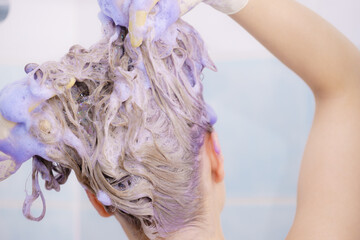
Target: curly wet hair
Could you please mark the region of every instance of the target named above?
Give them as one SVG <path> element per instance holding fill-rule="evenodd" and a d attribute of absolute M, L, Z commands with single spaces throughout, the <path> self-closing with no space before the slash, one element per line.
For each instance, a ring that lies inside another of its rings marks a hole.
<path fill-rule="evenodd" d="M 145 41 L 139 48 L 133 49 L 126 28 L 115 26 L 113 22 L 104 23 L 104 35 L 100 41 L 88 49 L 75 44 L 59 62 L 47 62 L 41 65 L 28 64 L 25 69 L 29 76 L 46 88 L 50 86 L 57 90 L 58 94 L 48 100 L 32 113 L 32 117 L 39 120 L 30 129 L 31 134 L 47 146 L 47 159 L 35 155 L 33 159 L 33 193 L 24 201 L 24 215 L 33 220 L 41 220 L 45 212 L 37 219 L 30 214 L 30 208 L 33 201 L 40 196 L 45 201 L 38 184 L 39 172 L 45 181 L 46 188 L 59 191 L 60 185 L 65 183 L 72 170 L 81 184 L 88 190 L 107 199 L 105 205 L 107 211 L 122 215 L 139 230 L 139 234 L 149 239 L 165 238 L 169 234 L 189 224 L 199 221 L 202 215 L 202 191 L 200 185 L 200 163 L 199 154 L 206 133 L 213 130 L 207 107 L 202 94 L 202 71 L 205 67 L 216 69 L 209 57 L 199 34 L 188 24 L 178 19 L 158 41 Z"/>

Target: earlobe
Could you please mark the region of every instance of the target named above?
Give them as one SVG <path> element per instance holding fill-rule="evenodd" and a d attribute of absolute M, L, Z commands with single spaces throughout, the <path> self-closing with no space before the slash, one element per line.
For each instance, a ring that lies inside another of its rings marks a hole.
<path fill-rule="evenodd" d="M 102 203 L 100 203 L 96 196 L 92 193 L 90 191 L 86 190 L 86 193 L 90 201 L 94 207 L 100 215 L 100 216 L 105 217 L 109 217 L 113 215 L 113 214 L 107 212 L 104 207 Z"/>
<path fill-rule="evenodd" d="M 211 169 L 214 181 L 218 183 L 223 181 L 224 179 L 225 174 L 224 169 L 224 158 L 222 154 L 217 134 L 214 132 L 212 132 L 209 137 L 208 146 L 208 154 L 210 158 L 211 162 Z"/>

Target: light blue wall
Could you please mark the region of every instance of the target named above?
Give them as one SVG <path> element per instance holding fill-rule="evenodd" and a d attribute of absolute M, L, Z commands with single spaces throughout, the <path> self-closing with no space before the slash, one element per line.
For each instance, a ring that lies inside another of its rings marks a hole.
<path fill-rule="evenodd" d="M 218 73 L 207 71 L 205 75 L 205 98 L 215 109 L 218 114 L 219 119 L 216 125 L 225 158 L 226 184 L 228 200 L 222 217 L 225 237 L 230 240 L 242 239 L 249 240 L 273 240 L 284 239 L 291 225 L 295 210 L 296 189 L 299 167 L 303 151 L 312 120 L 314 109 L 314 100 L 310 90 L 301 79 L 289 70 L 277 60 L 252 60 L 218 63 Z"/>
<path fill-rule="evenodd" d="M 314 100 L 307 86 L 294 74 L 276 60 L 247 33 L 227 17 L 203 5 L 198 7 L 185 16 L 190 23 L 195 26 L 204 38 L 212 57 L 217 60 L 218 74 L 208 71 L 204 72 L 205 98 L 215 109 L 219 117 L 216 129 L 219 135 L 225 157 L 227 200 L 222 217 L 223 229 L 227 240 L 275 240 L 284 239 L 291 225 L 295 210 L 296 184 L 301 157 L 310 127 L 314 109 Z M 7 83 L 23 77 L 23 64 L 30 61 L 40 63 L 46 60 L 56 60 L 75 42 L 87 47 L 99 39 L 98 20 L 94 17 L 99 11 L 95 0 L 12 0 L 10 12 L 6 20 L 0 23 L 0 89 Z M 72 176 L 59 193 L 43 191 L 47 202 L 47 214 L 42 222 L 32 222 L 25 219 L 22 214 L 22 203 L 25 198 L 25 183 L 31 171 L 30 160 L 20 169 L 18 173 L 0 184 L 0 240 L 68 240 L 126 239 L 118 223 L 113 219 L 101 219 L 90 205 L 83 190 Z M 360 42 L 359 21 L 360 2 L 355 0 L 332 1 L 324 0 L 298 0 L 328 20 L 358 46 Z M 220 62 L 225 59 L 248 59 L 242 61 Z M 34 212 L 39 213 L 41 205 L 35 205 Z M 265 58 L 270 60 L 256 60 Z M 2 65 L 11 63 L 15 65 Z"/>
<path fill-rule="evenodd" d="M 297 76 L 275 59 L 269 60 L 251 60 L 231 62 L 217 62 L 218 72 L 216 73 L 206 70 L 204 74 L 204 97 L 216 111 L 219 119 L 215 127 L 218 133 L 225 158 L 227 201 L 222 217 L 225 238 L 229 240 L 275 240 L 284 239 L 293 219 L 295 207 L 296 184 L 301 157 L 310 127 L 314 110 L 314 102 L 310 90 Z M 78 185 L 73 176 L 59 193 L 44 191 L 48 206 L 47 214 L 42 222 L 32 222 L 25 219 L 22 214 L 22 202 L 25 197 L 25 183 L 31 171 L 31 163 L 29 160 L 15 175 L 0 183 L 0 240 L 49 240 L 71 239 L 75 240 L 117 239 L 127 239 L 115 219 L 102 219 L 91 207 L 82 189 Z M 0 66 L 1 88 L 8 82 L 24 77 L 23 66 L 4 66 Z M 39 213 L 41 205 L 35 205 L 34 212 Z"/>

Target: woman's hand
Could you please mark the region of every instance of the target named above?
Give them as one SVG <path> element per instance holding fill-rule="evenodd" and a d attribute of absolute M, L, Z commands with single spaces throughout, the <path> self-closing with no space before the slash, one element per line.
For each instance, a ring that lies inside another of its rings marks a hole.
<path fill-rule="evenodd" d="M 141 45 L 143 39 L 147 38 L 156 39 L 172 24 L 180 17 L 196 6 L 198 3 L 203 2 L 226 14 L 232 14 L 237 12 L 247 5 L 248 0 L 178 0 L 98 0 L 102 13 L 113 20 L 116 25 L 128 27 L 132 46 L 137 47 Z"/>

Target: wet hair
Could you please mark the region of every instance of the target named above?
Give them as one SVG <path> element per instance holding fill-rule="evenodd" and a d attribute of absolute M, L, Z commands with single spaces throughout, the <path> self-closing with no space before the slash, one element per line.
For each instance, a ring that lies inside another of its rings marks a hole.
<path fill-rule="evenodd" d="M 45 181 L 46 189 L 60 190 L 60 185 L 65 183 L 71 171 L 73 170 L 78 180 L 85 188 L 94 193 L 105 206 L 107 211 L 121 215 L 149 239 L 162 238 L 175 231 L 200 220 L 202 213 L 202 191 L 200 185 L 200 150 L 203 144 L 205 133 L 213 131 L 211 120 L 202 93 L 202 71 L 204 67 L 215 68 L 208 56 L 201 37 L 190 25 L 179 19 L 158 41 L 146 41 L 138 48 L 132 49 L 126 27 L 115 26 L 111 21 L 104 25 L 104 36 L 100 41 L 88 49 L 76 45 L 58 62 L 47 62 L 41 65 L 28 64 L 25 68 L 28 75 L 43 86 L 57 89 L 58 94 L 48 100 L 32 113 L 33 117 L 39 121 L 29 129 L 32 135 L 47 146 L 47 159 L 37 156 L 33 156 L 33 192 L 25 201 L 23 211 L 26 216 L 33 220 L 41 220 L 45 212 L 37 219 L 30 214 L 31 203 L 40 196 L 45 201 L 38 182 L 39 173 Z M 75 79 L 70 88 L 63 88 Z"/>

